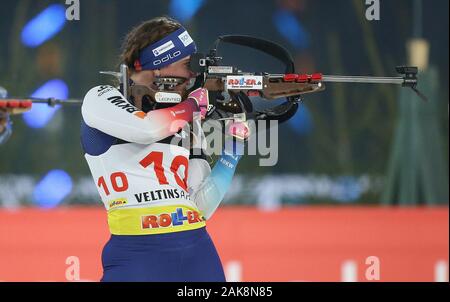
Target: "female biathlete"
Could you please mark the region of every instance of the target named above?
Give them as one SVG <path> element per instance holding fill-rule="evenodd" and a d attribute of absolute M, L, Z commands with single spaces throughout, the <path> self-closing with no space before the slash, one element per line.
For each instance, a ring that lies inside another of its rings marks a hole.
<path fill-rule="evenodd" d="M 102 281 L 225 281 L 223 267 L 214 245 L 206 229 L 206 220 L 210 218 L 223 198 L 230 184 L 240 156 L 233 153 L 235 147 L 224 151 L 212 170 L 203 156 L 193 156 L 190 148 L 171 143 L 173 137 L 181 135 L 180 129 L 192 121 L 194 112 L 199 112 L 204 119 L 208 105 L 208 91 L 201 87 L 187 95 L 188 81 L 197 76 L 188 69 L 190 56 L 196 52 L 196 46 L 189 34 L 178 22 L 167 17 L 158 17 L 143 23 L 130 32 L 125 39 L 121 60 L 129 67 L 131 83 L 155 88 L 155 80 L 159 77 L 173 77 L 185 79 L 173 89 L 186 96 L 181 103 L 166 105 L 157 103 L 152 100 L 138 108 L 117 89 L 106 85 L 94 87 L 85 96 L 82 107 L 81 140 L 86 159 L 102 200 L 106 209 L 111 236 L 102 253 L 103 274 Z M 247 131 L 242 131 L 239 138 L 245 138 Z"/>

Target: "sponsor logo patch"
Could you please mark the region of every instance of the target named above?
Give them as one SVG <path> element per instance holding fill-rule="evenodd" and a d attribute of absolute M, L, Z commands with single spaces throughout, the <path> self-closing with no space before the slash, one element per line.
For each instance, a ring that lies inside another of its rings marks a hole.
<path fill-rule="evenodd" d="M 123 205 L 127 204 L 127 199 L 125 198 L 120 198 L 113 200 L 109 202 L 109 208 L 113 208 L 114 207 Z"/>
<path fill-rule="evenodd" d="M 258 90 L 263 88 L 263 77 L 261 76 L 227 76 L 226 87 L 228 89 L 251 89 Z"/>
<path fill-rule="evenodd" d="M 161 103 L 174 103 L 174 104 L 182 102 L 181 101 L 181 95 L 174 93 L 158 92 L 155 94 L 155 98 L 156 102 Z"/>
<path fill-rule="evenodd" d="M 154 66 L 157 66 L 170 60 L 171 59 L 173 59 L 181 55 L 181 51 L 175 51 L 174 53 L 170 53 L 166 55 L 160 59 L 155 60 L 153 63 Z"/>
<path fill-rule="evenodd" d="M 162 45 L 152 50 L 154 55 L 157 56 L 158 56 L 166 52 L 175 47 L 174 43 L 172 41 L 168 41 Z"/>
<path fill-rule="evenodd" d="M 193 39 L 192 39 L 187 31 L 184 32 L 177 37 L 181 40 L 181 41 L 185 47 L 186 47 L 192 43 L 193 41 Z"/>
<path fill-rule="evenodd" d="M 196 211 L 186 211 L 186 215 L 183 214 L 183 208 L 177 208 L 176 212 L 168 213 L 164 213 L 157 215 L 152 215 L 142 216 L 142 228 L 145 229 L 162 228 L 178 226 L 182 226 L 186 224 L 193 224 L 198 223 L 204 221 L 202 217 L 200 217 L 200 213 Z"/>
<path fill-rule="evenodd" d="M 127 112 L 132 113 L 139 111 L 137 108 L 132 105 L 121 96 L 120 95 L 118 96 L 112 96 L 108 98 L 107 98 L 111 103 L 117 107 L 127 111 Z"/>
<path fill-rule="evenodd" d="M 104 94 L 113 90 L 114 90 L 114 87 L 107 85 L 103 85 L 101 86 L 100 86 L 97 92 L 98 92 L 98 97 L 102 96 Z"/>

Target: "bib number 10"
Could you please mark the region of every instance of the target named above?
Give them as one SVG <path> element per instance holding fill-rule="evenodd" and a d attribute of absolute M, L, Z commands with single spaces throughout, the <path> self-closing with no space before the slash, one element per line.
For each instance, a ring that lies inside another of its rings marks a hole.
<path fill-rule="evenodd" d="M 163 152 L 153 151 L 140 161 L 139 163 L 142 167 L 147 168 L 153 164 L 153 170 L 160 185 L 170 184 L 169 183 L 166 176 L 166 172 L 163 166 Z M 180 155 L 175 157 L 174 157 L 170 166 L 170 170 L 172 173 L 177 184 L 187 192 L 188 163 L 188 159 L 185 157 Z M 110 175 L 110 181 L 112 188 L 115 192 L 122 192 L 128 190 L 128 181 L 126 175 L 122 172 L 115 172 Z M 109 189 L 103 176 L 98 179 L 97 186 L 103 188 L 106 195 L 110 195 Z M 178 174 L 178 170 L 182 165 L 184 168 L 184 178 L 181 178 Z"/>

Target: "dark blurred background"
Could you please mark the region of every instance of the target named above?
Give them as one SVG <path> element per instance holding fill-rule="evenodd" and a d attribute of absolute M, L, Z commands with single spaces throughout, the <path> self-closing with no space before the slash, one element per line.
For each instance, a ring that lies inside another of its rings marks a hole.
<path fill-rule="evenodd" d="M 367 6 L 364 0 L 265 0 L 143 1 L 97 0 L 81 1 L 80 20 L 67 21 L 60 16 L 67 6 L 63 1 L 2 1 L 0 11 L 0 84 L 14 97 L 40 96 L 44 97 L 81 98 L 93 86 L 110 82 L 110 78 L 100 75 L 99 70 L 116 70 L 120 63 L 118 57 L 122 40 L 127 32 L 142 21 L 161 15 L 169 15 L 181 21 L 188 30 L 202 52 L 206 52 L 220 34 L 247 34 L 271 40 L 285 46 L 294 55 L 297 72 L 355 75 L 395 76 L 395 66 L 410 63 L 406 45 L 413 38 L 426 40 L 429 45 L 429 62 L 421 74 L 421 87 L 430 98 L 430 103 L 424 103 L 411 92 L 389 85 L 328 84 L 326 91 L 305 97 L 303 105 L 295 117 L 280 127 L 278 164 L 272 167 L 259 167 L 257 156 L 247 156 L 241 161 L 234 184 L 224 203 L 256 203 L 266 208 L 299 204 L 448 204 L 448 162 L 449 0 L 414 1 L 410 0 L 380 1 L 380 20 L 368 21 L 365 16 Z M 29 204 L 51 207 L 60 204 L 101 204 L 79 143 L 80 107 L 74 106 L 52 109 L 42 105 L 23 115 L 12 115 L 13 134 L 9 141 L 0 146 L 0 203 L 7 207 Z M 226 61 L 247 71 L 282 72 L 271 59 L 247 49 L 236 47 L 224 47 L 221 52 Z M 29 23 L 40 17 L 46 19 L 41 23 Z"/>

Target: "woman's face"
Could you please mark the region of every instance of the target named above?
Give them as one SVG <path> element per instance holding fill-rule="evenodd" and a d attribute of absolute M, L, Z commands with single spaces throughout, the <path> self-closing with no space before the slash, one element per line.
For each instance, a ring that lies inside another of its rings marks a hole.
<path fill-rule="evenodd" d="M 146 70 L 134 73 L 131 77 L 134 82 L 141 85 L 145 85 L 153 88 L 154 89 L 158 88 L 154 85 L 154 81 L 156 77 L 180 77 L 186 79 L 184 83 L 177 85 L 173 90 L 180 93 L 181 95 L 185 95 L 187 88 L 190 79 L 194 78 L 197 75 L 189 69 L 190 55 L 165 67 L 155 71 L 151 70 Z"/>

